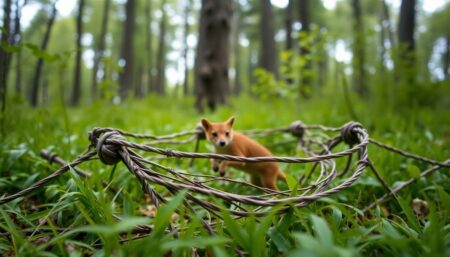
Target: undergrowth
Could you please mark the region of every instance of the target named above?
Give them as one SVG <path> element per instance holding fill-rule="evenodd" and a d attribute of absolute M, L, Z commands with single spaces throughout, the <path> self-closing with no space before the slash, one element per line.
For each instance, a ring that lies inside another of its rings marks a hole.
<path fill-rule="evenodd" d="M 156 189 L 172 200 L 157 210 L 155 217 L 148 215 L 149 200 L 142 192 L 140 185 L 123 164 L 108 166 L 96 160 L 79 166 L 93 174 L 89 179 L 80 178 L 73 170 L 57 178 L 48 185 L 25 197 L 0 206 L 0 254 L 8 256 L 167 256 L 192 256 L 194 248 L 202 256 L 237 256 L 236 249 L 251 256 L 450 256 L 449 194 L 450 182 L 447 168 L 423 178 L 400 193 L 398 198 L 378 206 L 368 215 L 361 216 L 361 210 L 386 192 L 369 170 L 352 186 L 336 195 L 319 200 L 304 208 L 292 208 L 285 216 L 272 214 L 262 218 L 251 217 L 235 219 L 225 212 L 223 221 L 216 221 L 214 237 L 209 235 L 201 223 L 201 219 L 211 219 L 210 215 L 200 209 L 188 220 L 182 215 L 175 214 L 175 209 L 186 210 L 182 203 L 184 191 L 172 197 L 159 185 Z M 211 120 L 224 120 L 233 114 L 236 118 L 235 129 L 285 127 L 295 120 L 301 120 L 305 123 L 338 127 L 356 116 L 368 131 L 371 137 L 406 150 L 441 161 L 449 158 L 450 112 L 449 108 L 426 107 L 397 111 L 385 106 L 353 100 L 351 112 L 341 97 L 325 97 L 303 101 L 278 99 L 262 102 L 243 95 L 216 112 L 200 115 L 194 111 L 192 98 L 177 100 L 153 97 L 125 102 L 120 105 L 98 102 L 76 109 L 54 106 L 32 109 L 19 103 L 11 103 L 4 118 L 0 150 L 0 191 L 2 196 L 19 191 L 48 175 L 58 167 L 39 157 L 39 151 L 44 148 L 53 151 L 67 160 L 72 160 L 89 146 L 87 133 L 95 127 L 115 127 L 126 131 L 159 135 L 193 129 L 203 116 Z M 369 155 L 377 169 L 390 186 L 394 187 L 419 174 L 427 165 L 391 153 L 370 145 Z M 207 160 L 197 160 L 190 169 L 185 161 L 176 160 L 170 164 L 187 171 L 192 170 L 209 174 L 213 173 Z M 410 205 L 415 197 L 428 202 L 428 212 L 422 217 L 416 216 Z M 133 231 L 137 224 L 153 225 L 153 231 L 143 238 L 121 242 L 137 235 Z M 239 186 L 219 184 L 224 190 L 241 193 Z M 285 147 L 272 147 L 275 155 L 287 155 Z M 288 171 L 293 176 L 299 176 L 303 169 L 289 166 Z M 227 175 L 245 179 L 242 172 L 230 171 Z M 178 229 L 178 237 L 168 230 L 170 223 Z M 115 194 L 103 186 L 102 180 L 106 180 L 109 187 L 117 189 Z M 202 142 L 200 151 L 212 151 L 208 144 Z M 181 150 L 193 151 L 192 145 L 176 147 Z M 271 139 L 261 140 L 270 147 Z"/>

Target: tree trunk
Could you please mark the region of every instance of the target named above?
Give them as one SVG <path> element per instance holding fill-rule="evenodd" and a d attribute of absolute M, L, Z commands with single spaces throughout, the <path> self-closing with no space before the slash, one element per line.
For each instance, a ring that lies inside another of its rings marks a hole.
<path fill-rule="evenodd" d="M 300 54 L 305 60 L 305 64 L 301 68 L 300 75 L 301 79 L 300 92 L 304 97 L 309 97 L 311 94 L 311 72 L 312 66 L 310 53 L 308 40 L 304 39 L 301 42 L 300 50 Z M 309 0 L 299 0 L 298 4 L 299 12 L 299 18 L 301 25 L 301 33 L 304 34 L 309 35 L 310 31 Z"/>
<path fill-rule="evenodd" d="M 352 0 L 352 4 L 354 19 L 354 29 L 355 37 L 353 45 L 353 56 L 352 60 L 353 68 L 353 77 L 354 87 L 357 93 L 362 96 L 367 94 L 367 90 L 365 68 L 365 40 L 363 24 L 361 7 L 360 0 Z"/>
<path fill-rule="evenodd" d="M 380 62 L 379 66 L 380 68 L 380 72 L 384 74 L 385 70 L 385 56 L 387 51 L 386 50 L 385 41 L 386 43 L 386 37 L 385 22 L 386 24 L 384 12 L 384 8 L 383 5 L 380 12 L 379 21 L 381 30 L 380 31 L 380 49 L 379 58 Z M 384 0 L 382 0 L 382 5 L 384 4 Z"/>
<path fill-rule="evenodd" d="M 291 51 L 291 53 L 288 57 L 288 58 L 283 65 L 285 66 L 286 70 L 284 76 L 287 84 L 289 84 L 289 85 L 293 83 L 293 79 L 291 75 L 293 70 L 292 65 L 292 61 L 294 57 L 292 53 L 293 43 L 292 31 L 293 17 L 294 4 L 294 0 L 289 0 L 288 4 L 285 11 L 286 13 L 285 19 L 286 41 L 285 50 L 287 51 Z"/>
<path fill-rule="evenodd" d="M 275 42 L 274 27 L 274 17 L 272 7 L 270 0 L 262 0 L 261 5 L 261 19 L 260 23 L 261 39 L 261 58 L 260 67 L 272 73 L 276 77 L 278 78 L 278 63 L 276 46 Z"/>
<path fill-rule="evenodd" d="M 83 30 L 83 12 L 84 8 L 85 0 L 79 0 L 78 13 L 76 20 L 76 28 L 77 32 L 76 45 L 76 57 L 75 61 L 74 80 L 72 95 L 70 103 L 74 106 L 78 105 L 80 100 L 81 90 L 81 79 L 82 74 L 81 59 L 83 51 L 81 42 Z"/>
<path fill-rule="evenodd" d="M 159 39 L 158 44 L 157 63 L 156 80 L 155 78 L 156 93 L 162 95 L 166 94 L 165 93 L 165 62 L 166 56 L 165 52 L 166 44 L 165 39 L 166 35 L 166 24 L 167 20 L 165 7 L 166 3 L 166 1 L 164 0 L 162 3 L 162 15 L 159 28 Z"/>
<path fill-rule="evenodd" d="M 183 49 L 184 69 L 183 93 L 183 95 L 186 96 L 189 94 L 189 79 L 188 58 L 188 54 L 189 48 L 187 40 L 189 33 L 189 13 L 191 2 L 191 0 L 185 0 L 184 21 L 184 38 L 183 45 L 184 43 Z"/>
<path fill-rule="evenodd" d="M 18 96 L 22 93 L 22 83 L 21 78 L 22 74 L 21 53 L 21 49 L 20 44 L 22 35 L 21 34 L 21 25 L 20 21 L 21 13 L 21 8 L 19 4 L 19 0 L 16 0 L 16 11 L 14 25 L 14 42 L 17 47 L 19 47 L 18 51 L 16 55 L 16 73 L 15 88 L 15 92 Z"/>
<path fill-rule="evenodd" d="M 234 11 L 233 20 L 233 38 L 234 44 L 233 42 L 234 58 L 234 67 L 235 71 L 234 76 L 233 95 L 239 95 L 242 89 L 241 78 L 241 66 L 240 57 L 241 59 L 240 52 L 240 44 L 239 39 L 241 22 L 240 21 L 240 12 L 238 8 L 239 8 L 237 3 L 236 5 L 235 12 Z"/>
<path fill-rule="evenodd" d="M 286 12 L 285 17 L 285 21 L 286 39 L 286 43 L 285 50 L 291 50 L 293 46 L 292 30 L 293 18 L 294 0 L 289 0 L 288 4 L 285 11 Z"/>
<path fill-rule="evenodd" d="M 446 49 L 443 58 L 443 64 L 444 76 L 447 81 L 450 77 L 450 69 L 449 71 L 450 65 L 450 37 L 446 37 Z"/>
<path fill-rule="evenodd" d="M 6 52 L 1 46 L 0 49 L 0 94 L 1 108 L 1 112 L 4 113 L 6 108 L 7 79 L 10 59 L 10 53 Z M 3 27 L 1 33 L 1 37 L 0 41 L 2 45 L 9 45 L 10 30 L 11 12 L 11 0 L 7 0 L 4 2 L 4 6 Z"/>
<path fill-rule="evenodd" d="M 134 37 L 136 0 L 127 0 L 125 7 L 126 11 L 126 19 L 124 23 L 123 44 L 122 42 L 121 58 L 124 62 L 123 71 L 120 75 L 119 79 L 120 89 L 120 95 L 121 99 L 125 99 L 129 92 L 132 87 L 133 79 L 133 72 L 134 50 Z"/>
<path fill-rule="evenodd" d="M 30 101 L 32 106 L 35 107 L 38 105 L 39 85 L 39 83 L 41 79 L 41 75 L 44 62 L 42 58 L 38 57 L 38 60 L 36 66 L 31 93 L 30 97 Z M 53 25 L 57 13 L 56 4 L 56 0 L 54 3 L 53 1 L 51 13 L 48 21 L 46 30 L 40 47 L 42 51 L 46 51 L 51 32 Z"/>
<path fill-rule="evenodd" d="M 98 72 L 100 63 L 103 60 L 106 46 L 106 36 L 108 28 L 109 13 L 111 0 L 105 0 L 103 9 L 103 13 L 100 33 L 98 37 L 97 42 L 95 49 L 93 66 L 92 77 L 92 84 L 91 93 L 94 100 L 98 97 L 98 90 L 97 86 L 99 81 L 99 76 Z M 105 70 L 103 70 L 103 75 L 102 79 L 105 78 Z"/>
<path fill-rule="evenodd" d="M 144 70 L 142 65 L 139 65 L 138 69 L 136 74 L 137 74 L 135 82 L 135 92 L 134 92 L 135 97 L 140 98 L 141 98 L 144 96 L 143 83 L 143 70 Z"/>
<path fill-rule="evenodd" d="M 402 0 L 400 10 L 400 14 L 398 27 L 399 47 L 399 53 L 400 63 L 398 68 L 402 71 L 397 74 L 401 75 L 410 84 L 414 82 L 414 66 L 415 59 L 414 54 L 415 42 L 414 38 L 415 22 L 415 8 L 416 0 Z"/>
<path fill-rule="evenodd" d="M 145 9 L 146 17 L 146 24 L 145 28 L 146 34 L 146 52 L 147 56 L 146 65 L 147 63 L 146 70 L 146 76 L 147 80 L 146 83 L 148 90 L 148 92 L 153 92 L 155 91 L 154 86 L 155 84 L 153 80 L 153 62 L 152 47 L 153 49 L 152 42 L 151 24 L 152 22 L 152 9 L 151 2 L 153 1 L 146 1 L 146 11 Z"/>
<path fill-rule="evenodd" d="M 217 104 L 224 104 L 229 90 L 229 78 L 228 74 L 229 64 L 229 50 L 232 9 L 232 0 L 223 0 L 219 1 L 213 0 L 202 0 L 200 17 L 199 40 L 196 59 L 195 72 L 196 107 L 199 112 L 204 112 L 203 103 L 205 99 L 209 110 L 215 111 Z"/>
<path fill-rule="evenodd" d="M 382 4 L 384 20 L 385 21 L 384 26 L 386 31 L 388 35 L 388 38 L 390 43 L 390 47 L 393 48 L 395 45 L 395 41 L 392 29 L 392 24 L 390 18 L 390 14 L 388 6 L 385 0 L 382 0 Z"/>

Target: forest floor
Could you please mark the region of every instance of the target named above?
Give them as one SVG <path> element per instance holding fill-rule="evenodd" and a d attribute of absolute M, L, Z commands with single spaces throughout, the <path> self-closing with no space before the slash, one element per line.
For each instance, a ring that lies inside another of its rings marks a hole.
<path fill-rule="evenodd" d="M 139 256 L 152 251 L 155 256 L 162 256 L 170 250 L 174 256 L 191 256 L 191 247 L 208 250 L 216 256 L 234 256 L 236 247 L 252 256 L 279 256 L 283 255 L 324 256 L 450 256 L 450 201 L 449 190 L 450 186 L 449 169 L 442 169 L 417 181 L 388 202 L 376 208 L 365 219 L 358 216 L 361 210 L 386 192 L 371 172 L 366 172 L 348 189 L 292 212 L 280 219 L 275 214 L 262 218 L 225 219 L 216 225 L 216 236 L 210 238 L 199 222 L 176 221 L 181 229 L 179 238 L 175 240 L 172 234 L 164 234 L 165 227 L 180 198 L 175 197 L 155 219 L 148 218 L 144 209 L 149 205 L 142 193 L 140 185 L 121 163 L 114 169 L 95 160 L 80 167 L 93 173 L 91 178 L 82 181 L 73 171 L 62 175 L 43 188 L 28 196 L 0 206 L 0 251 L 1 255 L 40 256 L 81 256 L 88 253 L 97 256 Z M 89 146 L 88 133 L 95 127 L 112 127 L 131 132 L 160 135 L 193 129 L 203 116 L 215 122 L 235 116 L 235 129 L 240 130 L 260 128 L 287 127 L 296 119 L 308 124 L 321 124 L 336 128 L 355 118 L 368 130 L 370 137 L 405 150 L 440 161 L 450 159 L 450 109 L 436 107 L 396 108 L 354 100 L 352 110 L 338 96 L 304 101 L 279 99 L 262 102 L 246 96 L 230 100 L 229 104 L 214 113 L 198 114 L 193 107 L 193 99 L 178 100 L 156 97 L 124 102 L 120 105 L 100 101 L 83 107 L 73 108 L 54 106 L 33 109 L 21 104 L 10 103 L 4 119 L 0 153 L 0 195 L 11 194 L 29 186 L 58 168 L 39 157 L 40 149 L 47 149 L 67 160 L 73 160 Z M 395 187 L 414 177 L 429 165 L 403 157 L 370 145 L 369 156 L 388 185 Z M 142 223 L 162 226 L 162 231 L 153 231 L 148 237 L 120 245 L 119 238 L 130 237 L 134 226 Z M 428 203 L 428 213 L 423 217 L 416 217 L 411 207 L 412 201 L 416 197 Z M 200 172 L 213 175 L 207 160 L 198 160 L 193 167 Z M 119 190 L 121 198 L 105 190 L 100 182 L 107 177 L 111 186 Z M 286 156 L 286 147 L 271 147 L 275 155 Z M 218 184 L 217 187 L 240 193 L 239 188 Z M 189 171 L 184 161 L 169 163 Z M 246 179 L 241 172 L 230 172 L 229 176 Z M 200 152 L 212 151 L 206 143 L 201 143 Z M 176 146 L 176 149 L 192 151 L 193 146 Z M 126 217 L 119 223 L 113 218 L 116 213 Z M 299 176 L 290 165 L 287 171 Z M 270 140 L 261 140 L 270 147 Z M 167 192 L 157 186 L 158 191 Z"/>

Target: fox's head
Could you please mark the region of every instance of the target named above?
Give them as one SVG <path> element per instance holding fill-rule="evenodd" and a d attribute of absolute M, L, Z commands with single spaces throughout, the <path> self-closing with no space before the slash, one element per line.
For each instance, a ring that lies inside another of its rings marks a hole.
<path fill-rule="evenodd" d="M 223 148 L 229 146 L 233 138 L 233 132 L 232 128 L 234 121 L 234 117 L 230 117 L 227 121 L 222 123 L 210 122 L 208 120 L 204 119 L 201 120 L 201 123 L 205 132 L 207 139 L 214 144 L 215 147 L 221 147 Z"/>

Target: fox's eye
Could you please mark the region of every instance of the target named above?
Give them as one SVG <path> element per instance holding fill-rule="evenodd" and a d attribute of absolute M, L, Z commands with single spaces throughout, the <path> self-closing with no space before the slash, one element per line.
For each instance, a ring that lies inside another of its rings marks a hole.
<path fill-rule="evenodd" d="M 212 132 L 212 136 L 215 137 L 219 136 L 218 135 L 217 132 Z"/>
<path fill-rule="evenodd" d="M 226 134 L 225 135 L 228 137 L 230 133 L 228 131 L 224 133 Z"/>

